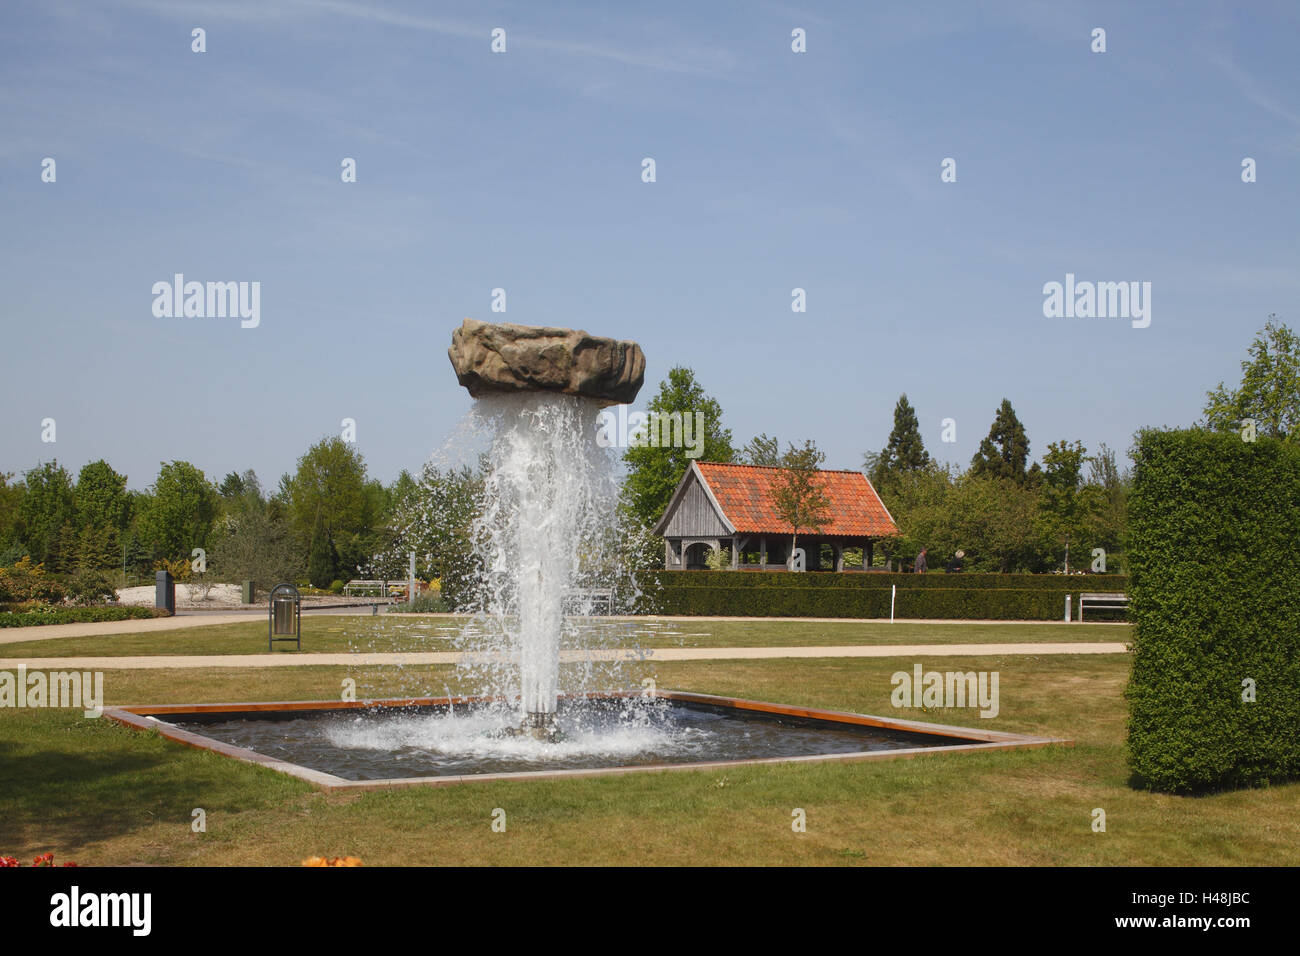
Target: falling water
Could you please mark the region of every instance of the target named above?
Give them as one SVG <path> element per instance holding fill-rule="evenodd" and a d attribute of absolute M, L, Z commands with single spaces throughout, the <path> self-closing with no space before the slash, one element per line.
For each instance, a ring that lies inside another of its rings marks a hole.
<path fill-rule="evenodd" d="M 520 395 L 499 394 L 477 399 L 474 413 L 488 428 L 491 436 L 482 512 L 474 527 L 477 553 L 483 568 L 481 606 L 500 644 L 510 651 L 522 719 L 545 722 L 554 719 L 560 687 L 559 655 L 562 638 L 576 626 L 572 616 L 592 612 L 592 589 L 619 589 L 625 579 L 617 555 L 617 484 L 613 456 L 595 443 L 598 403 L 590 399 L 554 393 L 532 392 Z"/>

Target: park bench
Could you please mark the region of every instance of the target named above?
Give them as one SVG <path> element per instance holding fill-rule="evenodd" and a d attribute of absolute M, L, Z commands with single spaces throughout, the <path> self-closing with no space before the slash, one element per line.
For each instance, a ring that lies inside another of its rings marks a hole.
<path fill-rule="evenodd" d="M 1079 595 L 1079 621 L 1083 622 L 1085 607 L 1091 606 L 1095 609 L 1127 610 L 1129 599 L 1125 593 L 1106 592 L 1086 592 Z"/>
<path fill-rule="evenodd" d="M 568 610 L 575 612 L 580 610 L 589 605 L 593 613 L 607 615 L 611 613 L 613 600 L 613 590 L 609 588 L 595 588 L 591 589 L 572 589 L 566 592 L 564 598 Z"/>
<path fill-rule="evenodd" d="M 404 579 L 389 579 L 379 580 L 353 579 L 344 586 L 344 594 L 349 596 L 356 595 L 369 595 L 383 597 L 405 597 L 408 589 L 408 581 Z"/>

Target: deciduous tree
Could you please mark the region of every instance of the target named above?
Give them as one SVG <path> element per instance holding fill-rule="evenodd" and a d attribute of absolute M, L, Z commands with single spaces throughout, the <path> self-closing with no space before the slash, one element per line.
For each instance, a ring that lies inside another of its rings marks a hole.
<path fill-rule="evenodd" d="M 651 526 L 659 520 L 692 460 L 686 453 L 691 449 L 642 445 L 628 448 L 623 458 L 629 469 L 624 485 L 628 507 L 641 524 Z M 707 395 L 690 368 L 674 367 L 648 406 L 648 412 L 663 415 L 679 413 L 684 417 L 701 411 L 704 425 L 704 440 L 699 461 L 732 462 L 735 456 L 730 430 L 722 427 L 722 409 L 717 400 Z"/>
<path fill-rule="evenodd" d="M 1248 349 L 1249 358 L 1241 363 L 1242 381 L 1238 387 L 1229 390 L 1222 382 L 1207 395 L 1204 426 L 1219 431 L 1233 431 L 1241 429 L 1246 418 L 1254 422 L 1256 433 L 1293 442 L 1300 441 L 1300 339 L 1292 329 L 1278 321 L 1276 315 L 1270 315 L 1269 320 Z"/>
<path fill-rule="evenodd" d="M 772 493 L 773 506 L 778 515 L 791 527 L 792 539 L 788 564 L 793 562 L 798 533 L 803 529 L 815 534 L 831 520 L 830 505 L 819 470 L 825 456 L 810 439 L 800 447 L 789 445 L 781 463 L 782 469 L 775 481 Z"/>
<path fill-rule="evenodd" d="M 780 466 L 782 457 L 778 439 L 762 433 L 754 438 L 741 449 L 737 456 L 739 462 L 744 464 L 773 467 Z"/>
<path fill-rule="evenodd" d="M 159 475 L 149 490 L 139 522 L 140 536 L 156 557 L 170 559 L 189 558 L 194 548 L 209 548 L 219 505 L 219 495 L 200 469 L 185 460 L 161 464 Z"/>

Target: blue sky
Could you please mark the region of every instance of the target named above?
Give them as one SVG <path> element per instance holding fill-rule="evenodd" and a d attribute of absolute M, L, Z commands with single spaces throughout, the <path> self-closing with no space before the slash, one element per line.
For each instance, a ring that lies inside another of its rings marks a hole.
<path fill-rule="evenodd" d="M 720 403 L 738 444 L 759 432 L 819 443 L 830 467 L 854 467 L 885 442 L 900 391 L 917 406 L 926 444 L 937 458 L 967 463 L 1005 395 L 1026 424 L 1035 458 L 1056 438 L 1126 449 L 1137 427 L 1195 422 L 1209 388 L 1236 377 L 1247 346 L 1270 312 L 1300 326 L 1300 90 L 1294 58 L 1300 11 L 1296 4 L 962 3 L 427 3 L 284 0 L 9 2 L 0 11 L 0 281 L 4 294 L 4 347 L 0 357 L 0 471 L 21 471 L 54 456 L 73 470 L 102 456 L 143 489 L 164 460 L 189 459 L 213 477 L 253 467 L 270 487 L 311 443 L 352 417 L 371 473 L 387 482 L 443 444 L 469 406 L 444 353 L 462 316 L 569 327 L 640 341 L 649 361 L 641 408 L 672 365 L 688 365 Z M 1151 282 L 1152 324 L 1139 330 L 1122 318 L 1044 318 L 1042 286 L 1069 273 L 1081 280 Z M 189 280 L 261 282 L 261 325 L 244 330 L 236 318 L 155 318 L 151 287 L 178 272 Z M 357 159 L 357 183 L 340 182 L 342 158 Z M 957 442 L 940 443 L 940 421 L 956 419 Z M 791 313 L 792 288 L 806 289 L 807 313 Z M 1258 182 L 1241 182 L 1242 158 L 1256 159 Z M 943 158 L 957 160 L 957 182 L 939 181 Z M 507 313 L 489 311 L 495 287 L 507 290 Z M 807 53 L 790 51 L 793 28 L 807 30 Z M 57 160 L 57 182 L 41 182 L 42 158 Z M 506 29 L 506 54 L 489 50 L 494 27 Z M 641 182 L 642 157 L 655 158 L 657 182 Z M 192 28 L 206 30 L 206 53 L 191 52 Z M 1106 29 L 1106 53 L 1091 52 L 1093 28 Z M 57 442 L 40 441 L 45 417 L 57 421 Z"/>

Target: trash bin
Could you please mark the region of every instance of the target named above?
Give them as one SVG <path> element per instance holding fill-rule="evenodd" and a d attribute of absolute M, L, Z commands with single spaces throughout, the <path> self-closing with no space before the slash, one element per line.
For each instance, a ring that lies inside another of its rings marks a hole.
<path fill-rule="evenodd" d="M 301 598 L 297 588 L 289 584 L 279 584 L 271 591 L 269 603 L 268 650 L 272 650 L 276 641 L 294 641 L 301 650 Z"/>
<path fill-rule="evenodd" d="M 274 611 L 274 636 L 292 636 L 295 632 L 295 612 L 297 605 L 295 598 L 289 594 L 282 593 L 277 595 L 273 603 Z"/>
<path fill-rule="evenodd" d="M 246 580 L 241 583 L 241 603 L 248 605 L 254 603 L 255 591 L 254 581 Z"/>

